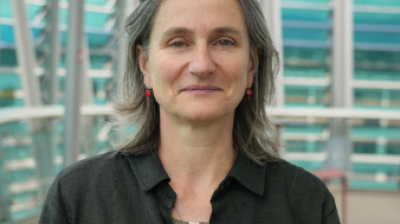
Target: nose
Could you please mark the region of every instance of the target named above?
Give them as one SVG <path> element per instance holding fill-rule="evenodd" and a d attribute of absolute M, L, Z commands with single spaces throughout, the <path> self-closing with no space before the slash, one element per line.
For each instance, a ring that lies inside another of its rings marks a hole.
<path fill-rule="evenodd" d="M 205 44 L 201 44 L 201 45 L 196 46 L 196 48 L 194 49 L 192 57 L 188 68 L 190 73 L 197 76 L 201 77 L 205 77 L 212 74 L 215 70 L 215 64 L 212 57 L 209 47 Z"/>

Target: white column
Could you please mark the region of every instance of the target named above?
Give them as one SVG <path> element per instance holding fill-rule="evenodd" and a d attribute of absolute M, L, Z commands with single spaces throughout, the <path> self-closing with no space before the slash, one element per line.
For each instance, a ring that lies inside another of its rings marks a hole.
<path fill-rule="evenodd" d="M 49 100 L 50 104 L 57 104 L 58 100 L 59 84 L 58 70 L 59 66 L 60 54 L 60 44 L 59 17 L 59 0 L 53 0 L 49 2 L 50 4 L 50 10 L 48 10 L 49 16 L 52 22 L 49 22 L 50 27 L 50 51 L 49 64 L 48 71 L 50 79 L 50 85 L 48 86 L 50 95 Z"/>
<path fill-rule="evenodd" d="M 15 34 L 18 63 L 21 70 L 21 81 L 24 93 L 25 106 L 38 106 L 42 105 L 41 98 L 41 94 L 39 90 L 39 84 L 34 72 L 36 66 L 34 52 L 34 48 L 32 42 L 32 34 L 28 22 L 27 13 L 25 7 L 25 1 L 15 0 L 11 1 L 14 18 L 14 30 Z"/>
<path fill-rule="evenodd" d="M 280 0 L 260 0 L 260 4 L 262 8 L 267 24 L 268 29 L 272 37 L 273 42 L 275 47 L 279 53 L 279 58 L 280 62 L 279 72 L 276 79 L 276 93 L 273 105 L 276 107 L 284 107 L 284 93 L 283 70 L 283 45 L 282 28 L 282 24 L 281 5 Z"/>
<path fill-rule="evenodd" d="M 34 51 L 34 46 L 32 42 L 32 35 L 28 19 L 24 1 L 11 1 L 12 5 L 14 20 L 14 28 L 16 43 L 18 62 L 21 72 L 21 79 L 24 93 L 25 105 L 27 107 L 38 107 L 43 105 L 42 100 L 41 93 L 39 89 L 39 83 L 34 73 L 36 66 Z M 32 146 L 36 163 L 36 169 L 39 179 L 40 187 L 38 193 L 38 199 L 40 202 L 44 200 L 47 191 L 54 174 L 53 153 L 52 154 L 53 149 L 49 144 L 50 140 L 47 134 L 48 127 L 46 122 L 42 120 L 29 120 L 29 126 L 31 135 L 33 142 Z"/>
<path fill-rule="evenodd" d="M 353 104 L 353 97 L 352 84 L 354 68 L 354 63 L 353 24 L 353 0 L 333 0 L 333 61 L 332 74 L 333 94 L 332 92 L 333 99 L 332 103 L 334 107 L 338 107 L 351 108 Z"/>
<path fill-rule="evenodd" d="M 65 118 L 64 155 L 64 165 L 69 165 L 77 161 L 80 149 L 80 113 L 82 90 L 82 83 L 84 79 L 82 71 L 84 64 L 83 40 L 84 30 L 84 0 L 75 0 L 70 1 L 69 10 L 68 35 L 67 50 L 67 70 L 65 98 Z"/>
<path fill-rule="evenodd" d="M 333 0 L 333 50 L 332 76 L 331 101 L 331 106 L 337 108 L 350 109 L 352 105 L 353 94 L 351 85 L 353 77 L 353 53 L 354 49 L 353 44 L 353 0 Z M 347 119 L 339 118 L 332 118 L 330 121 L 330 139 L 327 146 L 328 154 L 328 162 L 327 164 L 329 168 L 337 168 L 345 170 L 349 168 L 350 162 L 349 158 L 351 153 L 351 143 L 349 129 L 350 129 L 349 124 Z"/>

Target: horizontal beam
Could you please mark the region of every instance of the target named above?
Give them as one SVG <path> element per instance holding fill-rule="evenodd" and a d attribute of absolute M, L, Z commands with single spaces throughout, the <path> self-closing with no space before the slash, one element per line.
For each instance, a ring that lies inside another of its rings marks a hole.
<path fill-rule="evenodd" d="M 0 124 L 11 122 L 20 121 L 31 119 L 54 118 L 60 118 L 64 116 L 65 110 L 63 106 L 55 105 L 57 106 L 47 106 L 31 108 L 27 107 L 12 108 L 0 109 Z M 81 108 L 81 114 L 85 116 L 103 116 L 110 115 L 112 111 L 112 107 L 106 106 L 87 105 L 82 107 Z"/>
<path fill-rule="evenodd" d="M 381 110 L 359 109 L 324 108 L 268 108 L 267 113 L 270 117 L 277 118 L 288 118 L 299 117 L 308 118 L 312 117 L 317 118 L 338 118 L 361 119 L 373 119 L 396 120 L 400 121 L 400 115 L 399 117 L 400 110 Z M 21 107 L 0 109 L 0 124 L 24 120 L 33 119 L 64 117 L 64 107 L 60 105 L 55 106 L 29 107 Z M 81 114 L 85 116 L 106 116 L 111 114 L 113 110 L 111 106 L 93 105 L 85 105 L 81 107 Z"/>
<path fill-rule="evenodd" d="M 323 78 L 317 78 L 299 77 L 284 77 L 284 84 L 286 85 L 305 86 L 313 86 L 326 87 L 330 85 L 331 83 L 331 82 L 330 78 L 327 77 Z"/>
<path fill-rule="evenodd" d="M 392 155 L 383 155 L 365 154 L 352 154 L 350 159 L 352 163 L 358 163 L 373 164 L 377 165 L 376 164 L 396 165 L 400 165 L 400 156 Z"/>
<path fill-rule="evenodd" d="M 361 119 L 375 119 L 396 120 L 400 120 L 400 110 L 382 110 L 360 109 L 353 109 L 331 108 L 275 108 L 267 109 L 267 114 L 272 117 L 303 117 L 308 118 L 306 117 L 327 118 L 347 118 L 352 119 L 356 118 Z"/>
<path fill-rule="evenodd" d="M 85 5 L 85 11 L 103 13 L 113 13 L 114 11 L 113 2 L 115 5 L 115 1 L 113 0 L 111 0 L 106 3 L 107 4 L 102 5 L 86 4 Z M 25 0 L 26 2 L 27 3 L 32 5 L 43 6 L 46 4 L 46 0 Z M 61 1 L 59 5 L 61 9 L 62 8 L 68 9 L 69 7 L 69 3 L 67 2 Z"/>
<path fill-rule="evenodd" d="M 87 74 L 88 74 L 89 77 L 98 78 L 108 78 L 112 77 L 112 75 L 113 71 L 105 69 L 90 69 Z M 0 78 L 5 73 L 19 75 L 22 71 L 20 67 L 1 67 L 0 70 Z M 44 69 L 39 67 L 36 67 L 34 70 L 34 74 L 37 76 L 39 76 L 43 74 L 44 73 Z M 58 76 L 62 76 L 61 77 L 66 75 L 66 69 L 60 68 L 58 70 Z"/>
<path fill-rule="evenodd" d="M 283 156 L 283 158 L 287 160 L 306 161 L 312 161 L 321 162 L 325 161 L 327 157 L 327 153 L 321 152 L 319 153 L 285 153 Z"/>
<path fill-rule="evenodd" d="M 389 81 L 371 80 L 353 80 L 352 83 L 352 87 L 355 88 L 360 88 L 375 89 L 379 89 L 400 90 L 400 81 Z"/>
<path fill-rule="evenodd" d="M 355 5 L 354 7 L 353 5 L 354 12 L 371 13 L 376 13 L 393 14 L 400 14 L 400 7 L 396 6 L 385 6 L 367 5 Z"/>
<path fill-rule="evenodd" d="M 295 1 L 291 2 L 281 2 L 281 7 L 285 9 L 285 8 L 290 9 L 295 9 L 312 10 L 331 10 L 332 8 L 332 4 L 330 3 L 312 3 L 298 2 Z"/>

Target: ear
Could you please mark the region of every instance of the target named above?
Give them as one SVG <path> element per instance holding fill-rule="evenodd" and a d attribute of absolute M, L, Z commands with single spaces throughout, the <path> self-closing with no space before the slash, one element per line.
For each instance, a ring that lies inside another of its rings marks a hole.
<path fill-rule="evenodd" d="M 251 54 L 250 59 L 250 64 L 247 76 L 247 82 L 246 86 L 247 88 L 251 88 L 252 84 L 253 84 L 254 76 L 258 68 L 259 60 L 258 55 L 258 49 L 256 49 L 254 53 Z"/>
<path fill-rule="evenodd" d="M 148 89 L 151 89 L 151 79 L 149 70 L 148 66 L 148 62 L 146 53 L 145 53 L 140 45 L 137 45 L 136 48 L 136 54 L 138 57 L 138 61 L 140 69 L 143 75 L 143 77 L 144 83 Z"/>

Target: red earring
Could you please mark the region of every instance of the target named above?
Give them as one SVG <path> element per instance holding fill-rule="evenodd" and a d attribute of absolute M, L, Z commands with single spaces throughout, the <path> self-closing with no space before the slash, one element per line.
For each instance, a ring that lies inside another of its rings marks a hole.
<path fill-rule="evenodd" d="M 147 98 L 148 101 L 149 99 L 149 98 L 151 95 L 152 94 L 150 89 L 146 89 L 145 94 Z"/>
<path fill-rule="evenodd" d="M 246 94 L 249 100 L 250 100 L 252 94 L 252 90 L 251 89 L 247 89 L 246 92 Z"/>

